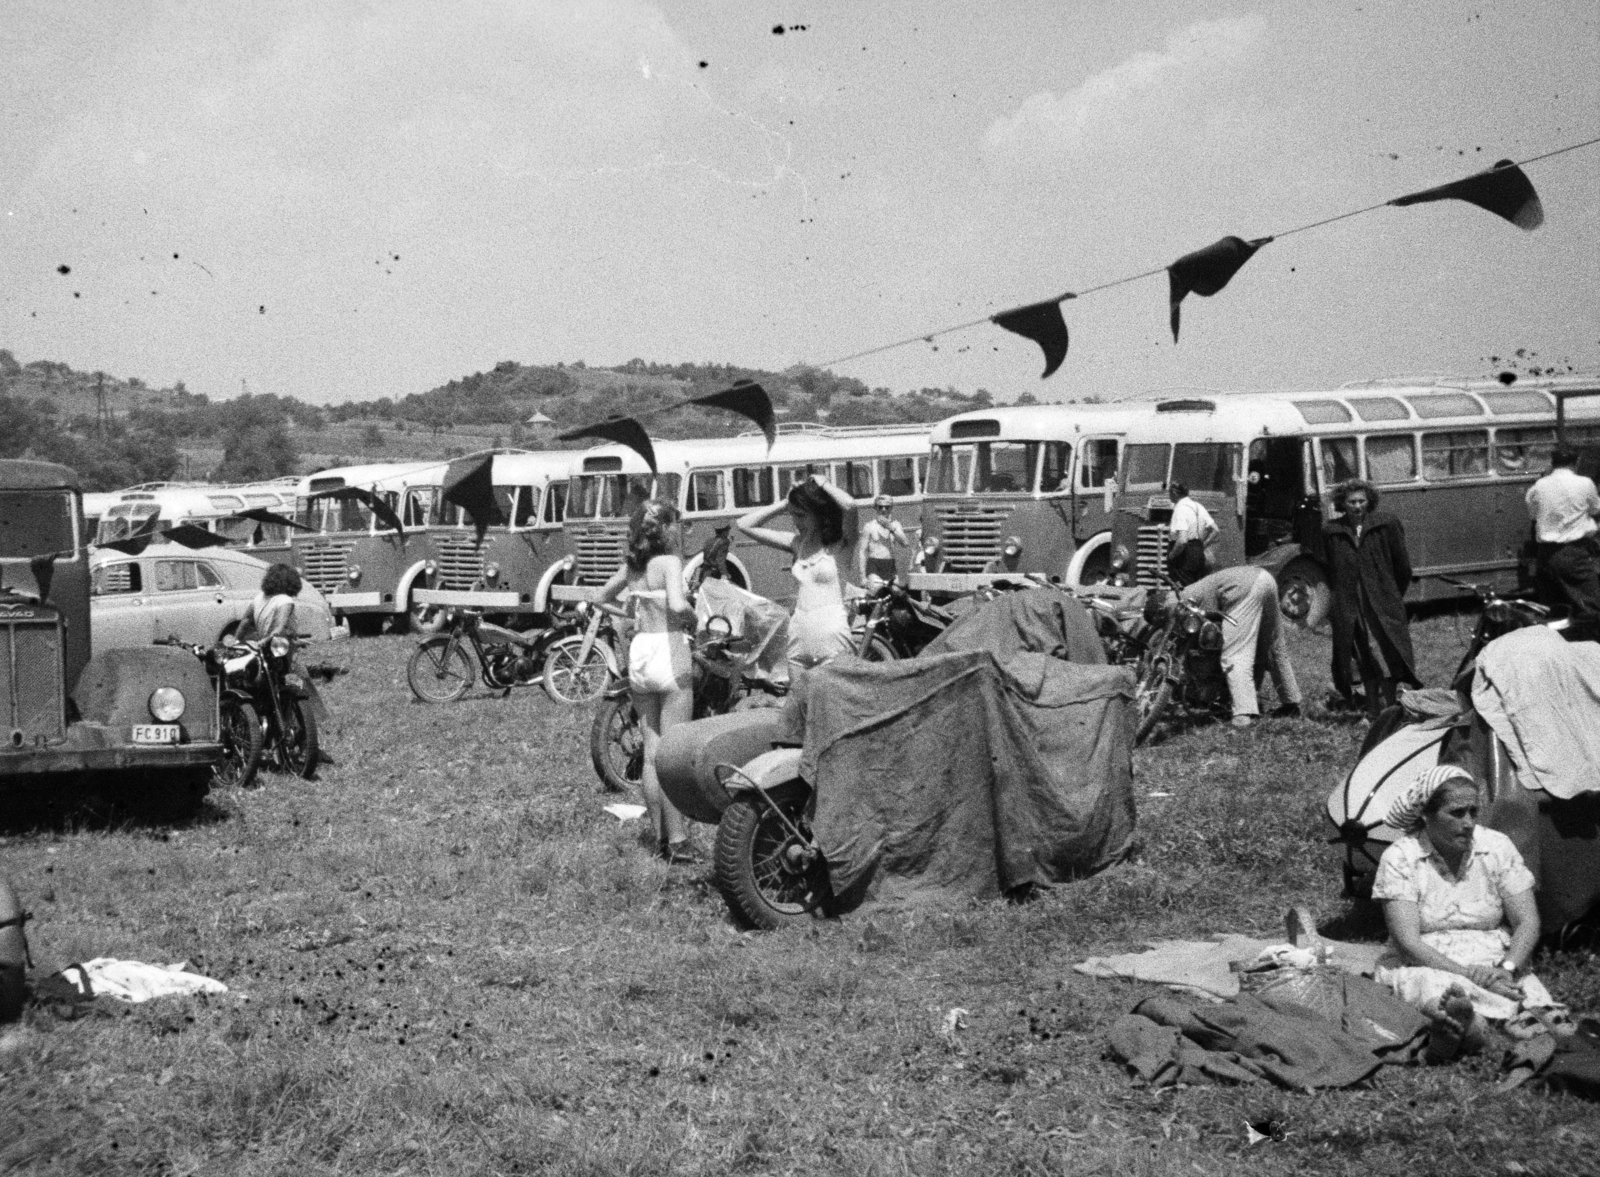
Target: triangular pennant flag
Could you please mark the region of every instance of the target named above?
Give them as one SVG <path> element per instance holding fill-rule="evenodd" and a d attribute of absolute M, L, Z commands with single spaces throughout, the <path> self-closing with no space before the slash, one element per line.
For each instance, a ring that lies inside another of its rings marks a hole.
<path fill-rule="evenodd" d="M 316 493 L 308 497 L 312 499 L 334 498 L 357 501 L 367 506 L 374 514 L 378 523 L 396 532 L 400 538 L 404 539 L 404 530 L 400 519 L 386 501 L 375 493 L 359 487 L 350 486 Z"/>
<path fill-rule="evenodd" d="M 1054 299 L 1010 310 L 993 316 L 990 320 L 1005 329 L 1038 343 L 1044 353 L 1045 367 L 1041 378 L 1047 378 L 1057 371 L 1067 355 L 1069 344 L 1069 336 L 1060 305 L 1061 299 Z M 1070 294 L 1062 298 L 1076 297 Z"/>
<path fill-rule="evenodd" d="M 465 509 L 475 528 L 477 541 L 481 543 L 487 528 L 507 521 L 494 495 L 492 480 L 492 453 L 451 461 L 441 483 L 441 496 L 444 501 L 458 505 Z"/>
<path fill-rule="evenodd" d="M 613 417 L 599 423 L 568 431 L 557 436 L 556 440 L 576 440 L 584 438 L 595 438 L 619 443 L 633 450 L 641 456 L 653 474 L 657 472 L 656 461 L 652 443 L 646 431 L 639 421 L 631 417 Z"/>
<path fill-rule="evenodd" d="M 1179 338 L 1180 302 L 1189 292 L 1209 297 L 1221 291 L 1238 271 L 1260 247 L 1272 241 L 1271 236 L 1246 241 L 1236 236 L 1227 236 L 1200 250 L 1184 255 L 1168 267 L 1169 282 L 1170 322 L 1175 344 Z"/>
<path fill-rule="evenodd" d="M 776 439 L 777 431 L 776 417 L 769 395 L 760 384 L 747 380 L 739 380 L 730 388 L 714 393 L 689 399 L 671 407 L 692 404 L 725 409 L 745 416 L 756 423 L 766 437 L 769 449 Z"/>
<path fill-rule="evenodd" d="M 1475 205 L 1505 219 L 1527 231 L 1535 229 L 1543 223 L 1544 217 L 1541 202 L 1531 182 L 1518 166 L 1508 158 L 1495 162 L 1491 169 L 1456 181 L 1396 198 L 1387 203 L 1392 206 L 1403 207 L 1446 199 L 1459 199 Z"/>
<path fill-rule="evenodd" d="M 162 532 L 160 538 L 165 541 L 176 543 L 192 549 L 201 549 L 209 547 L 226 546 L 230 541 L 228 537 L 215 533 L 191 523 L 185 523 Z"/>
<path fill-rule="evenodd" d="M 240 512 L 230 518 L 248 520 L 264 524 L 283 526 L 304 531 L 314 530 L 312 528 L 286 516 L 276 513 L 264 508 L 255 508 Z"/>
<path fill-rule="evenodd" d="M 130 555 L 137 555 L 143 552 L 156 537 L 151 533 L 142 532 L 117 540 L 98 543 L 97 548 L 111 550 Z"/>

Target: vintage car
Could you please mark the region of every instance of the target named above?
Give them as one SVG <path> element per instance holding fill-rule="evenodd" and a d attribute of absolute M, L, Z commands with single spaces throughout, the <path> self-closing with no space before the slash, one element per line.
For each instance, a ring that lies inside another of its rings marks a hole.
<path fill-rule="evenodd" d="M 151 543 L 135 556 L 104 547 L 91 555 L 91 622 L 96 649 L 140 647 L 173 635 L 187 642 L 208 645 L 233 632 L 258 591 L 268 563 L 243 552 L 220 547 L 194 549 L 175 543 Z M 313 641 L 331 637 L 334 621 L 323 594 L 307 580 L 297 601 L 296 616 L 299 632 Z"/>

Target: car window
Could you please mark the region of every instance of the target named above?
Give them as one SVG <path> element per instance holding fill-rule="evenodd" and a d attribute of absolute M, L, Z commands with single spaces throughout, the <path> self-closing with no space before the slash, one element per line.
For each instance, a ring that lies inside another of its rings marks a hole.
<path fill-rule="evenodd" d="M 198 586 L 195 561 L 179 560 L 156 560 L 155 565 L 155 591 L 160 592 L 191 590 Z"/>
<path fill-rule="evenodd" d="M 203 588 L 226 587 L 223 579 L 211 565 L 203 562 L 195 562 L 195 566 L 198 586 Z"/>
<path fill-rule="evenodd" d="M 101 564 L 93 570 L 91 581 L 92 595 L 133 594 L 142 592 L 142 579 L 140 566 L 136 561 Z"/>

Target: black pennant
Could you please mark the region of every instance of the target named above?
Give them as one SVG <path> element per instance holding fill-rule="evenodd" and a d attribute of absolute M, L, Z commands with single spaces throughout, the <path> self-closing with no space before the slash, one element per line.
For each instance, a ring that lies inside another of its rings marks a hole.
<path fill-rule="evenodd" d="M 404 530 L 400 519 L 386 501 L 373 492 L 359 487 L 350 486 L 319 492 L 308 497 L 312 499 L 334 498 L 360 502 L 372 510 L 378 523 L 396 532 L 400 538 L 404 539 Z"/>
<path fill-rule="evenodd" d="M 243 519 L 264 524 L 283 526 L 304 531 L 309 531 L 313 529 L 290 518 L 263 508 L 254 508 L 237 513 L 229 518 Z"/>
<path fill-rule="evenodd" d="M 160 521 L 159 509 L 155 514 L 140 520 L 137 526 L 127 535 L 118 539 L 98 544 L 97 546 L 132 555 L 139 555 L 156 537 L 156 531 Z"/>
<path fill-rule="evenodd" d="M 449 464 L 441 485 L 441 496 L 444 501 L 458 505 L 464 509 L 475 528 L 477 541 L 481 543 L 487 528 L 507 521 L 494 495 L 492 480 L 492 453 L 455 460 Z"/>
<path fill-rule="evenodd" d="M 165 541 L 176 543 L 188 548 L 197 549 L 227 545 L 230 541 L 227 536 L 220 535 L 191 523 L 185 523 L 161 532 L 160 538 Z"/>
<path fill-rule="evenodd" d="M 1175 344 L 1179 338 L 1180 304 L 1189 292 L 1210 298 L 1221 290 L 1260 247 L 1272 241 L 1271 236 L 1246 241 L 1236 236 L 1227 236 L 1200 250 L 1184 255 L 1168 267 L 1169 281 L 1170 321 Z"/>
<path fill-rule="evenodd" d="M 1069 335 L 1060 306 L 1062 299 L 1077 297 L 1071 293 L 1060 298 L 1021 307 L 992 316 L 991 321 L 1002 328 L 1032 340 L 1040 346 L 1044 354 L 1045 366 L 1041 378 L 1047 378 L 1057 371 L 1066 357 L 1069 346 Z"/>
<path fill-rule="evenodd" d="M 756 423 L 766 437 L 769 449 L 776 439 L 777 433 L 776 417 L 770 397 L 761 384 L 741 379 L 728 389 L 683 401 L 671 408 L 692 404 L 724 409 L 743 415 Z"/>
<path fill-rule="evenodd" d="M 612 417 L 602 422 L 568 431 L 557 436 L 556 440 L 577 440 L 585 438 L 595 438 L 619 443 L 639 454 L 653 474 L 658 473 L 653 446 L 646 431 L 639 421 L 631 417 Z"/>
<path fill-rule="evenodd" d="M 1460 199 L 1501 217 L 1527 231 L 1535 229 L 1543 223 L 1544 216 L 1541 202 L 1531 182 L 1518 166 L 1507 158 L 1494 163 L 1493 168 L 1456 181 L 1399 197 L 1388 202 L 1390 206 L 1401 207 L 1447 199 Z"/>

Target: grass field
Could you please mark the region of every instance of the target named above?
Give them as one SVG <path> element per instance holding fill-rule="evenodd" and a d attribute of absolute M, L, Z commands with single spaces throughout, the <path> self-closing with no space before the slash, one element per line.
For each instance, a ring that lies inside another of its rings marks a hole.
<path fill-rule="evenodd" d="M 184 826 L 11 831 L 0 842 L 0 866 L 31 910 L 36 975 L 94 955 L 191 964 L 231 986 L 225 998 L 168 1000 L 66 1023 L 36 1008 L 0 1042 L 0 1172 L 112 1174 L 751 1174 L 1594 1173 L 1600 1128 L 1593 1104 L 1524 1091 L 1495 1095 L 1491 1063 L 1382 1071 L 1373 1089 L 1296 1096 L 1262 1088 L 1143 1091 L 1101 1057 L 1106 1028 L 1151 989 L 1074 975 L 1073 962 L 1157 937 L 1225 931 L 1278 935 L 1287 906 L 1302 902 L 1346 933 L 1379 930 L 1341 898 L 1336 854 L 1325 842 L 1320 807 L 1359 743 L 1359 725 L 1283 720 L 1241 735 L 1219 728 L 1192 731 L 1136 755 L 1140 847 L 1130 862 L 1026 905 L 987 904 L 930 916 L 861 915 L 774 935 L 738 932 L 703 869 L 659 865 L 610 814 L 586 758 L 588 712 L 560 708 L 533 691 L 436 707 L 412 703 L 403 675 L 413 639 L 386 637 L 322 647 L 316 657 L 350 668 L 327 688 L 333 765 L 312 782 L 268 774 L 258 789 L 214 795 L 199 819 Z M 1600 973 L 1591 954 L 1570 954 L 1537 962 L 1552 991 L 1582 1008 L 1600 1007 Z M 1466 621 L 1442 616 L 1415 627 L 1430 682 L 1452 669 Z M 1294 650 L 1310 700 L 1325 689 L 1326 639 L 1297 634 Z M 1245 1121 L 1269 1119 L 1286 1129 L 1283 1140 L 1247 1145 Z M 967 1010 L 966 1027 L 947 1038 L 940 1025 L 952 1007 Z"/>

